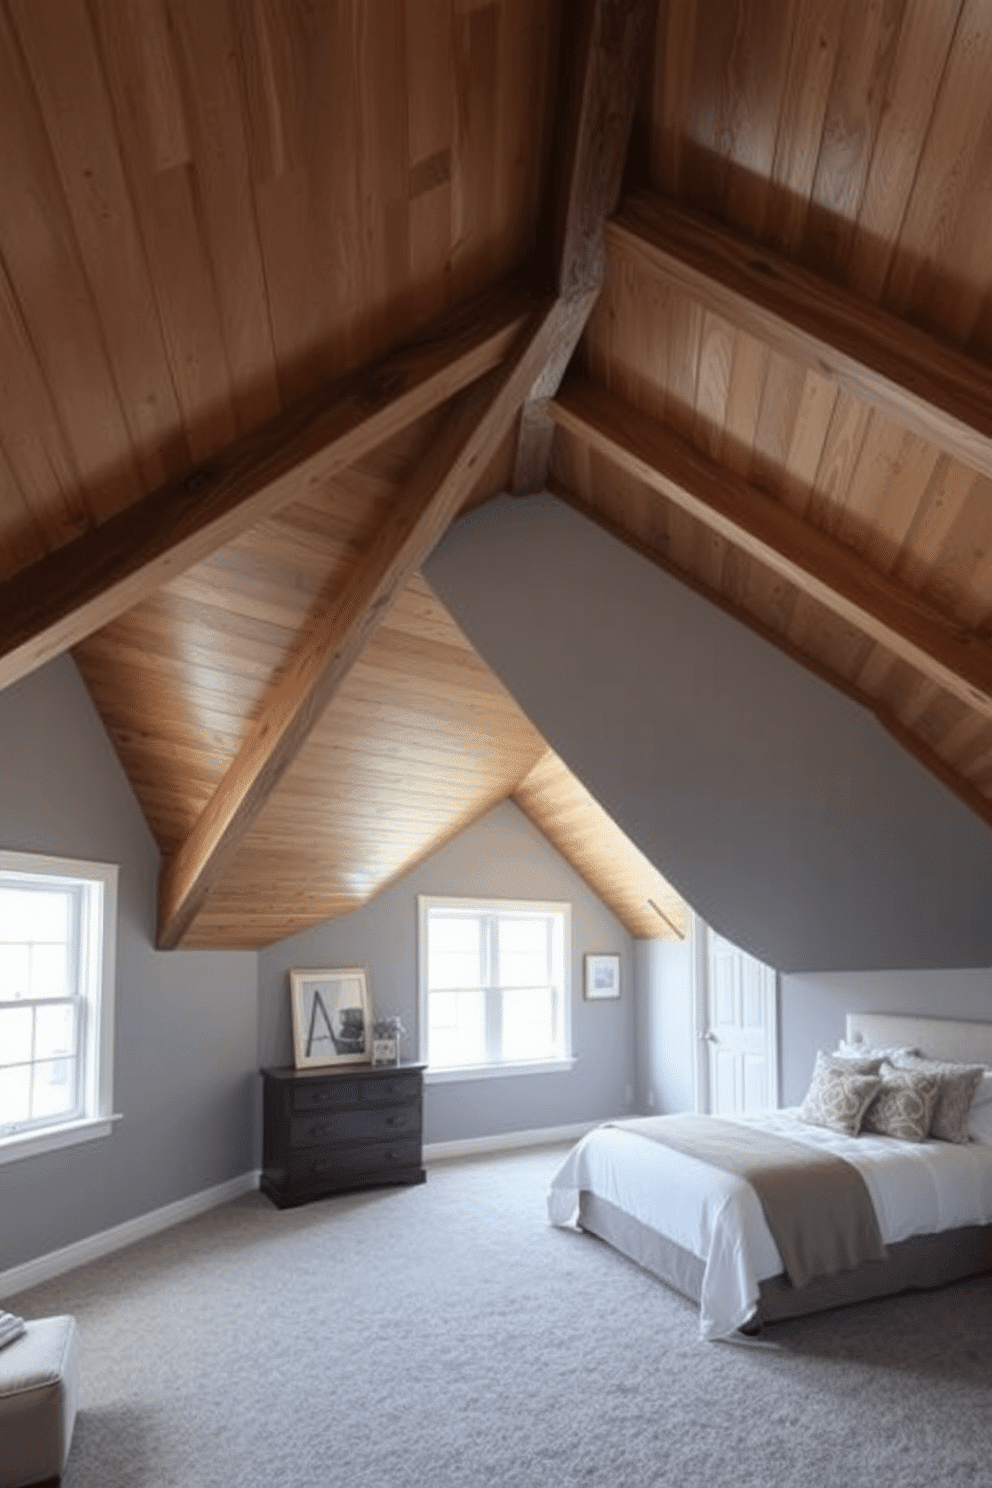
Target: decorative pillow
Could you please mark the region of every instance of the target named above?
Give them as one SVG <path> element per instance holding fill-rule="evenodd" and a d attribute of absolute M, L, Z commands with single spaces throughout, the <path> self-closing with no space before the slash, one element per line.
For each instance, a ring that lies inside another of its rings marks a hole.
<path fill-rule="evenodd" d="M 844 1066 L 844 1061 L 833 1059 L 820 1051 L 817 1056 L 810 1088 L 799 1110 L 799 1118 L 809 1124 L 820 1126 L 849 1135 L 857 1135 L 865 1111 L 880 1088 L 881 1081 L 878 1075 L 854 1073 Z"/>
<path fill-rule="evenodd" d="M 939 1081 L 936 1074 L 899 1069 L 884 1060 L 879 1071 L 881 1086 L 863 1115 L 862 1130 L 913 1142 L 923 1141 L 928 1136 L 939 1090 Z"/>
<path fill-rule="evenodd" d="M 860 1060 L 867 1059 L 875 1059 L 880 1063 L 884 1058 L 898 1064 L 897 1056 L 907 1056 L 919 1054 L 919 1050 L 908 1046 L 872 1046 L 858 1040 L 851 1042 L 841 1038 L 835 1057 Z"/>
<path fill-rule="evenodd" d="M 846 1047 L 842 1045 L 834 1053 L 826 1054 L 821 1052 L 820 1056 L 825 1062 L 849 1073 L 866 1074 L 877 1074 L 884 1056 L 880 1053 L 857 1054 L 857 1055 L 846 1053 Z"/>
<path fill-rule="evenodd" d="M 935 1076 L 938 1081 L 938 1095 L 931 1122 L 930 1137 L 959 1144 L 968 1142 L 968 1118 L 972 1103 L 984 1073 L 985 1068 L 929 1059 L 921 1056 L 905 1055 L 892 1061 L 901 1069 L 926 1072 Z"/>

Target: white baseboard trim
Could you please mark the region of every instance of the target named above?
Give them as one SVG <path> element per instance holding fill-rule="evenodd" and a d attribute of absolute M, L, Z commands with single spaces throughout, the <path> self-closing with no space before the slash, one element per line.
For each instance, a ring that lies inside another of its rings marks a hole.
<path fill-rule="evenodd" d="M 602 1122 L 592 1121 L 565 1126 L 519 1131 L 467 1139 L 427 1144 L 423 1147 L 423 1158 L 426 1163 L 459 1157 L 505 1151 L 534 1146 L 550 1145 L 576 1141 Z"/>
<path fill-rule="evenodd" d="M 167 1205 L 0 1273 L 0 1299 L 48 1281 L 90 1261 L 100 1258 L 196 1216 L 258 1187 L 260 1173 L 256 1170 L 247 1172 L 227 1181 Z"/>

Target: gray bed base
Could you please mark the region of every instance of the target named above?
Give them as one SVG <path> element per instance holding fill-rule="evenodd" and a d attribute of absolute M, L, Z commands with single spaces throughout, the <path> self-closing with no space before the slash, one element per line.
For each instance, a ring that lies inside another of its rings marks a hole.
<path fill-rule="evenodd" d="M 913 1237 L 888 1247 L 889 1259 L 868 1261 L 849 1271 L 817 1278 L 797 1291 L 783 1274 L 759 1283 L 758 1309 L 740 1331 L 754 1334 L 767 1324 L 906 1291 L 931 1289 L 975 1275 L 992 1272 L 992 1224 L 970 1226 L 933 1235 Z M 583 1190 L 579 1197 L 578 1226 L 602 1239 L 698 1306 L 705 1264 L 699 1258 L 605 1200 Z"/>

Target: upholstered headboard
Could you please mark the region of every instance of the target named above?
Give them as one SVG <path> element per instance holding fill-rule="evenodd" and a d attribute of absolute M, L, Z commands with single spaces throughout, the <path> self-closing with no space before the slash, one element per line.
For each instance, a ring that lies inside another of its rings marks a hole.
<path fill-rule="evenodd" d="M 933 1058 L 992 1065 L 992 1022 L 988 1023 L 920 1016 L 883 1013 L 847 1013 L 847 1041 L 880 1046 L 903 1045 L 913 1047 Z"/>

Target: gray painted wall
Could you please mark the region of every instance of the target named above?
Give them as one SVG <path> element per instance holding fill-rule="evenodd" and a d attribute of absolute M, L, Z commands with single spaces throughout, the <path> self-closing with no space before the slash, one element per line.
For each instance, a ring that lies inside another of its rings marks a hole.
<path fill-rule="evenodd" d="M 898 747 L 869 714 L 744 627 L 550 496 L 502 499 L 472 512 L 453 527 L 426 567 L 427 575 L 466 632 L 538 727 L 607 810 L 717 931 L 782 972 L 992 964 L 992 831 Z"/>
<path fill-rule="evenodd" d="M 257 1167 L 258 1136 L 255 1126 L 257 956 L 253 953 L 157 953 L 152 945 L 159 854 L 122 769 L 73 662 L 64 657 L 0 694 L 0 843 L 4 848 L 114 862 L 120 864 L 114 1108 L 124 1117 L 107 1138 L 0 1166 L 0 1271 L 59 1248 Z"/>
<path fill-rule="evenodd" d="M 891 1012 L 992 1022 L 992 971 L 985 969 L 953 969 L 850 974 L 785 976 L 780 979 L 781 1104 L 788 1106 L 800 1103 L 808 1088 L 817 1049 L 831 1050 L 844 1034 L 846 1012 Z"/>
<path fill-rule="evenodd" d="M 637 1000 L 637 1075 L 636 1090 L 638 1106 L 646 1115 L 694 1110 L 692 987 L 691 947 L 688 936 L 684 942 L 635 941 Z"/>
<path fill-rule="evenodd" d="M 425 1090 L 425 1142 L 432 1143 L 609 1118 L 631 1109 L 634 1097 L 634 944 L 627 932 L 512 803 L 504 802 L 361 911 L 306 931 L 259 954 L 259 1060 L 262 1065 L 284 1065 L 293 1062 L 287 976 L 291 968 L 365 966 L 375 1011 L 399 1014 L 408 1032 L 403 1058 L 416 1059 L 417 997 L 417 894 L 565 900 L 572 904 L 572 1034 L 577 1063 L 572 1072 L 438 1083 Z M 619 1001 L 585 1003 L 582 997 L 582 956 L 586 952 L 620 952 L 622 985 Z"/>

